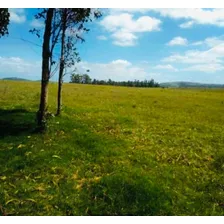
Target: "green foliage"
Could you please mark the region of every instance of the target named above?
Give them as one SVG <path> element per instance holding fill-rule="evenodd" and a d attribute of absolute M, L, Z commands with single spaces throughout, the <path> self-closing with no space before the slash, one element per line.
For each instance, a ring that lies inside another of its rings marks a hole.
<path fill-rule="evenodd" d="M 0 39 L 3 36 L 8 34 L 8 30 L 9 20 L 10 14 L 8 8 L 0 8 Z"/>
<path fill-rule="evenodd" d="M 71 83 L 78 83 L 87 84 L 91 84 L 91 77 L 90 79 L 89 75 L 85 74 L 81 75 L 82 74 L 72 74 L 71 77 Z"/>
<path fill-rule="evenodd" d="M 39 95 L 39 82 L 28 82 L 0 81 L 0 215 L 219 215 L 223 215 L 224 188 L 223 155 L 224 139 L 223 118 L 223 105 L 224 91 L 219 89 L 166 89 L 154 88 L 150 89 L 87 85 L 65 84 L 63 116 L 50 119 L 48 123 L 48 130 L 42 134 L 35 133 L 35 118 Z M 49 87 L 49 111 L 55 111 L 57 84 L 51 83 Z"/>
<path fill-rule="evenodd" d="M 108 81 L 102 80 L 93 79 L 92 81 L 88 74 L 81 75 L 77 74 L 72 74 L 70 78 L 71 79 L 70 83 L 80 83 L 85 84 L 102 85 L 107 85 L 120 86 L 137 87 L 160 87 L 160 85 L 152 79 L 148 81 L 148 80 L 141 81 L 137 80 L 133 81 L 112 81 L 110 78 Z"/>

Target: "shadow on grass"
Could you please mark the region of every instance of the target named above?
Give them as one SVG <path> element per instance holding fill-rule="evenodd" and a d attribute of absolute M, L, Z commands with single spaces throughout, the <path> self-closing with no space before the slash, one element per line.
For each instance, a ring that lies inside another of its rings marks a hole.
<path fill-rule="evenodd" d="M 155 180 L 151 180 L 148 176 L 141 175 L 133 171 L 127 171 L 108 176 L 104 176 L 100 181 L 93 184 L 89 186 L 84 186 L 87 191 L 83 200 L 86 201 L 87 206 L 88 210 L 84 211 L 89 215 L 123 215 L 128 216 L 161 215 L 172 215 L 171 209 L 172 203 L 171 197 Z"/>
<path fill-rule="evenodd" d="M 0 109 L 0 138 L 1 138 L 9 136 L 17 136 L 25 133 L 29 133 L 34 131 L 36 126 L 35 125 L 35 113 L 33 112 L 28 111 L 24 109 L 11 109 L 3 110 L 5 109 Z"/>
<path fill-rule="evenodd" d="M 81 169 L 79 172 L 81 183 L 77 185 L 76 181 L 63 180 L 60 184 L 60 194 L 56 203 L 59 209 L 63 214 L 70 215 L 172 215 L 172 198 L 170 193 L 164 188 L 165 186 L 158 182 L 155 177 L 150 177 L 140 169 L 133 166 L 127 161 L 126 150 L 128 146 L 127 142 L 122 139 L 118 139 L 97 133 L 91 131 L 88 126 L 78 121 L 70 121 L 63 125 L 72 136 L 72 144 L 68 147 L 70 150 L 65 152 L 67 157 L 70 153 L 70 158 L 76 158 L 83 161 L 80 163 Z M 65 148 L 61 153 L 57 154 L 64 158 Z M 73 188 L 79 186 L 78 191 L 72 193 Z M 94 167 L 100 167 L 100 172 L 94 170 Z M 77 195 L 79 195 L 79 202 L 77 202 Z M 77 131 L 71 132 L 72 128 Z M 76 149 L 72 150 L 71 145 Z"/>
<path fill-rule="evenodd" d="M 46 136 L 38 135 L 36 141 L 35 138 L 31 144 L 36 145 L 31 149 L 29 143 L 24 143 L 24 148 L 6 149 L 0 150 L 0 170 L 2 170 L 0 185 L 0 205 L 2 205 L 2 212 L 0 209 L 0 215 L 6 214 L 7 215 L 69 215 L 172 215 L 171 210 L 172 203 L 169 193 L 164 190 L 164 186 L 160 186 L 154 178 L 141 173 L 141 169 L 136 169 L 128 163 L 119 165 L 113 162 L 114 160 L 125 161 L 126 157 L 125 150 L 123 151 L 127 146 L 125 140 L 119 140 L 93 132 L 85 122 L 63 118 L 57 120 L 60 121 L 60 126 L 51 124 L 51 129 L 47 132 Z M 18 109 L 14 110 L 0 110 L 1 137 L 6 135 L 19 136 L 28 132 L 32 132 L 35 127 L 35 114 L 25 110 Z M 70 174 L 75 172 L 80 169 L 79 176 L 79 180 L 71 179 Z M 42 198 L 36 186 L 47 186 L 47 188 L 39 189 L 45 193 L 46 198 Z M 37 201 L 32 206 L 26 202 L 27 198 Z M 83 186 L 78 190 L 76 188 L 80 180 L 84 180 Z M 17 200 L 15 200 L 9 203 L 8 195 Z M 100 179 L 95 181 L 94 177 L 99 175 Z M 94 167 L 98 167 L 98 171 L 94 171 Z M 41 141 L 44 136 L 45 144 Z M 51 201 L 45 199 L 53 197 Z"/>

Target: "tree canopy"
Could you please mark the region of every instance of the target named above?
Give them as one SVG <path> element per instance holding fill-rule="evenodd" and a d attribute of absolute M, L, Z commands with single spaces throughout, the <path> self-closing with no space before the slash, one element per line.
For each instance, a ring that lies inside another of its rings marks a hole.
<path fill-rule="evenodd" d="M 156 87 L 160 87 L 159 83 L 155 82 L 154 79 L 141 81 L 137 80 L 131 81 L 114 81 L 110 79 L 108 80 L 100 80 L 94 79 L 92 80 L 89 75 L 85 74 L 72 74 L 70 77 L 71 80 L 70 83 L 88 84 L 99 85 L 108 85 L 119 86 L 138 87 L 143 87 L 147 88 Z"/>
<path fill-rule="evenodd" d="M 0 8 L 0 39 L 3 36 L 8 34 L 8 28 L 9 22 L 10 12 L 9 14 L 8 8 Z"/>

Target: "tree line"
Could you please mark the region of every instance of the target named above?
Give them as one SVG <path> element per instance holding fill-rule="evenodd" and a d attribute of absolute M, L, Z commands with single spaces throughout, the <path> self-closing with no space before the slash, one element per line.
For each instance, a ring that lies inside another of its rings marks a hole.
<path fill-rule="evenodd" d="M 137 80 L 131 81 L 114 81 L 110 79 L 106 80 L 103 80 L 91 79 L 89 75 L 87 74 L 72 74 L 70 78 L 70 83 L 88 84 L 99 85 L 107 85 L 118 86 L 137 87 L 143 87 L 147 88 L 156 87 L 160 87 L 159 83 L 155 82 L 154 79 L 141 81 Z"/>

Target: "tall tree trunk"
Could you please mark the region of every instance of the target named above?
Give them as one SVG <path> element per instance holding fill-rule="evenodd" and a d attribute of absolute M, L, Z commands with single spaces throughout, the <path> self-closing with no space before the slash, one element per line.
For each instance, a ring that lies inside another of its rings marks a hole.
<path fill-rule="evenodd" d="M 66 25 L 67 13 L 67 9 L 64 9 L 63 17 L 62 30 L 61 47 L 61 53 L 60 66 L 59 70 L 58 85 L 57 105 L 57 111 L 56 115 L 60 115 L 61 111 L 62 101 L 62 85 L 63 81 L 64 65 L 65 62 L 64 59 L 65 39 Z"/>
<path fill-rule="evenodd" d="M 39 109 L 37 113 L 37 118 L 38 126 L 44 129 L 46 121 L 46 116 L 48 97 L 48 87 L 50 75 L 49 72 L 49 68 L 50 48 L 50 44 L 51 30 L 53 14 L 54 10 L 53 8 L 49 8 L 47 11 L 46 16 L 45 27 L 43 44 L 42 51 L 42 71 L 41 88 L 41 92 Z"/>

